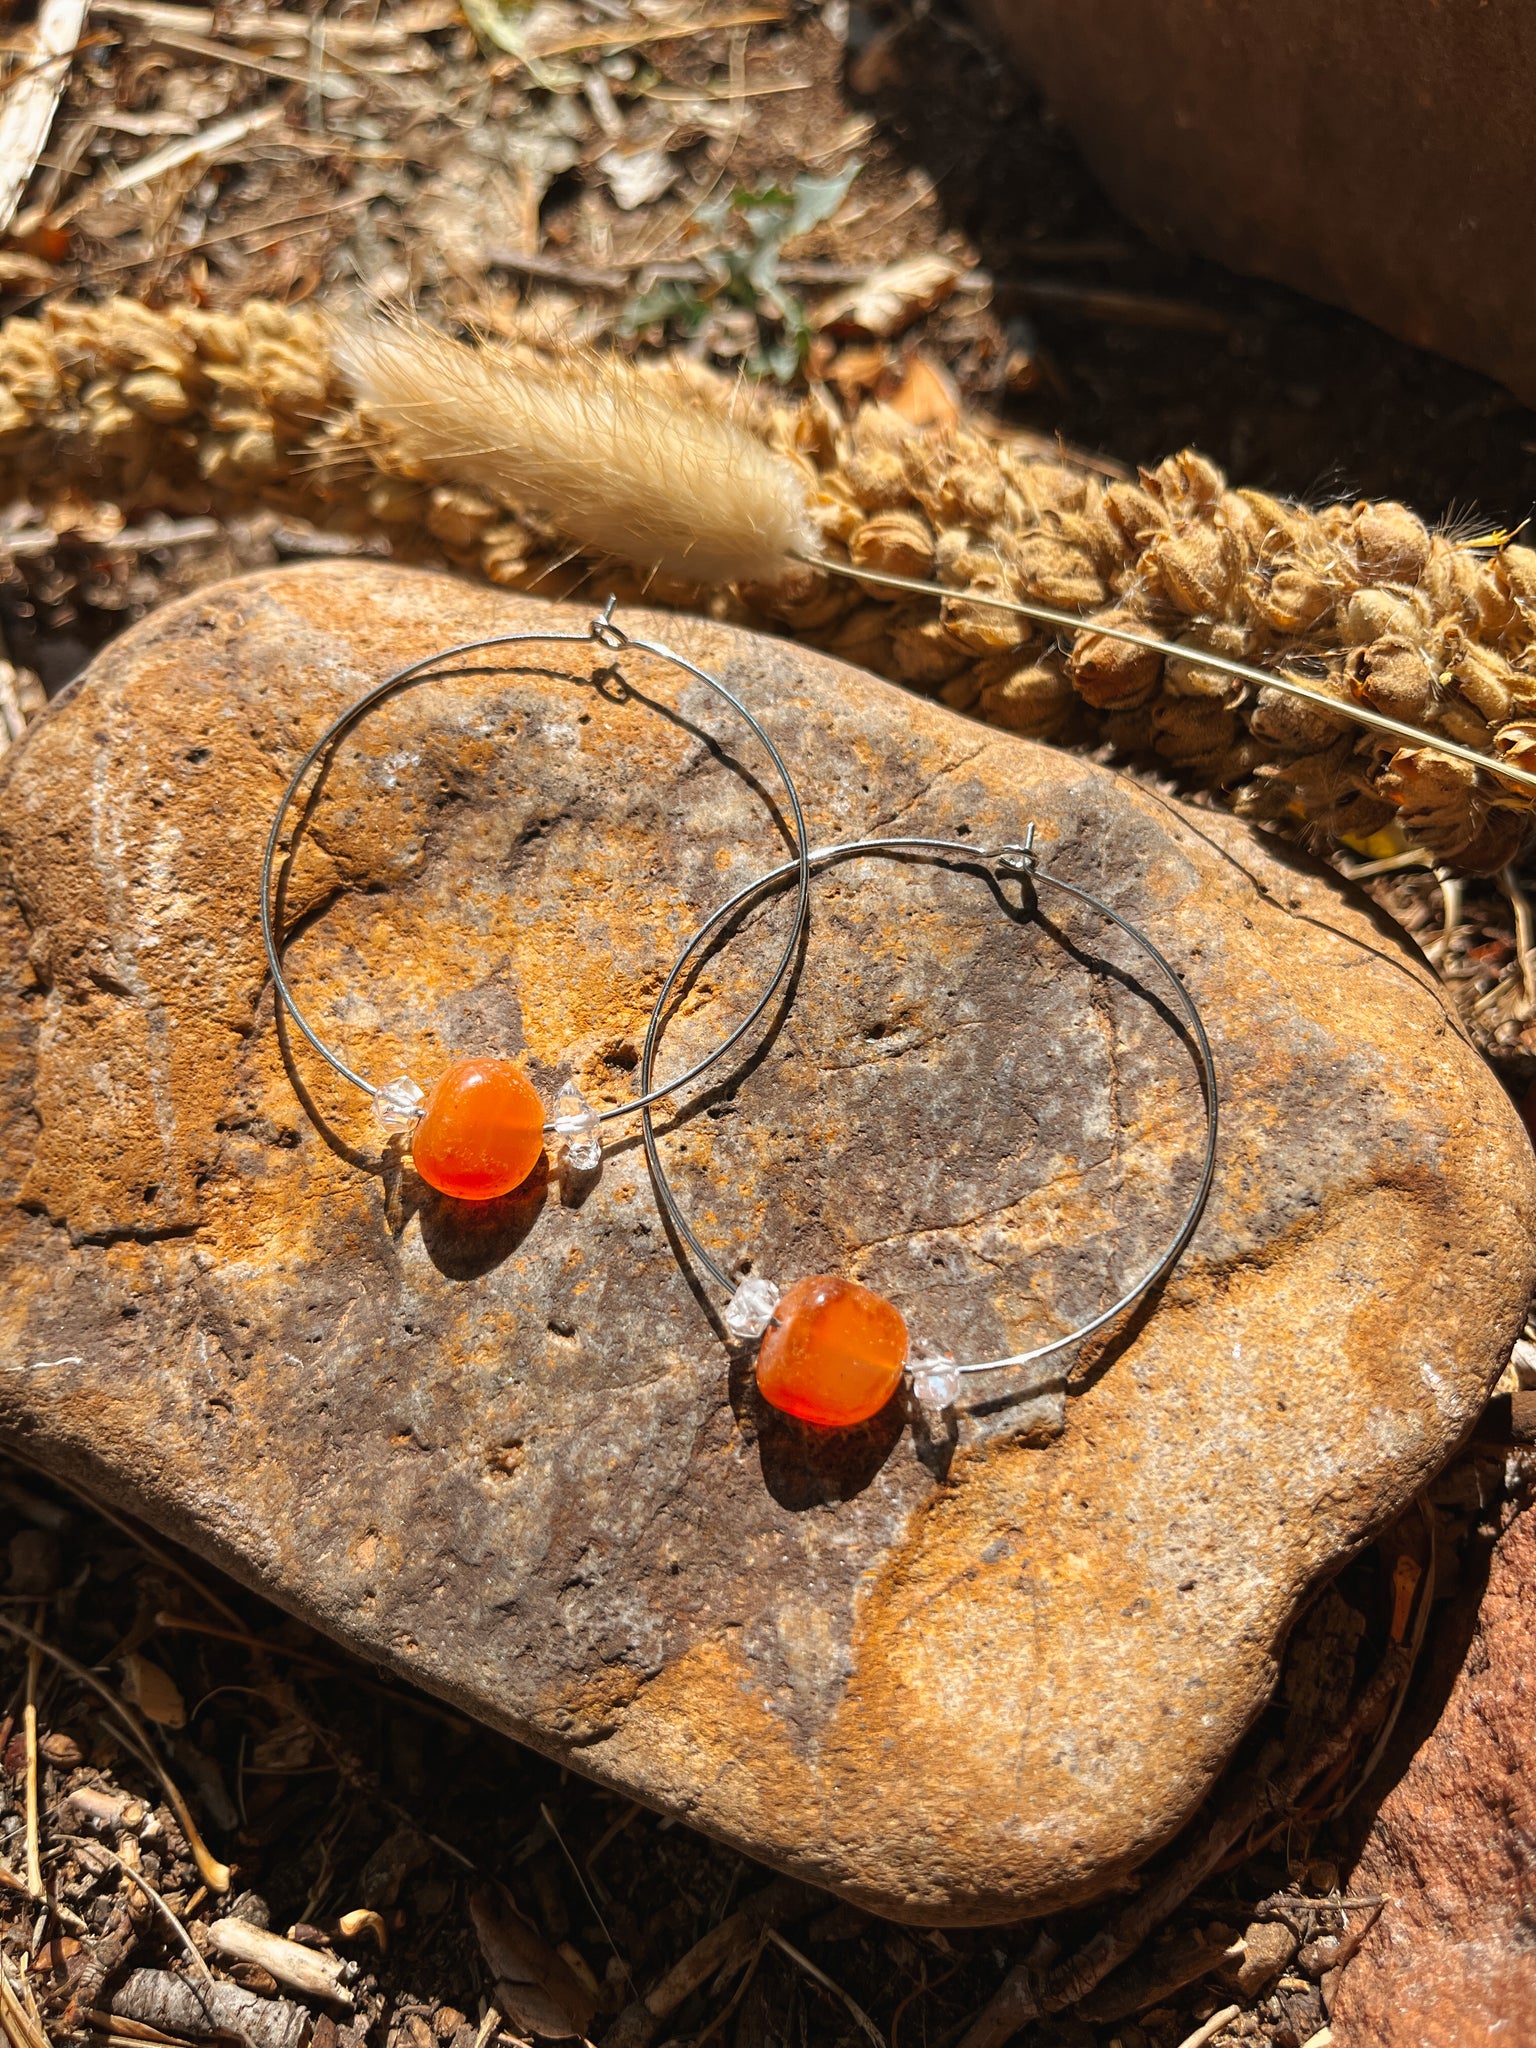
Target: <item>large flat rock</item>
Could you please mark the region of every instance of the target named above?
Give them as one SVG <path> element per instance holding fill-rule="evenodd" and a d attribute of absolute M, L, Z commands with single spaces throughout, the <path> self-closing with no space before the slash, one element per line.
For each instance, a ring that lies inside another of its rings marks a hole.
<path fill-rule="evenodd" d="M 886 826 L 1010 838 L 1035 817 L 1048 860 L 1146 924 L 1202 1004 L 1221 1073 L 1224 1121 L 1217 1185 L 1192 1250 L 1156 1302 L 1081 1372 L 1054 1435 L 1038 1403 L 967 1431 L 946 1469 L 892 1417 L 831 1441 L 762 1417 L 669 1247 L 634 1143 L 616 1149 L 585 1200 L 539 1185 L 479 1214 L 453 1210 L 386 1163 L 366 1107 L 299 1045 L 285 1071 L 254 915 L 261 837 L 291 763 L 332 712 L 387 667 L 479 633 L 587 616 L 379 566 L 286 570 L 200 594 L 124 636 L 16 750 L 2 799 L 0 1433 L 27 1456 L 122 1503 L 341 1640 L 585 1772 L 880 1911 L 930 1922 L 1002 1919 L 1089 1897 L 1120 1880 L 1190 1816 L 1270 1690 L 1286 1628 L 1306 1588 L 1403 1505 L 1464 1433 L 1508 1351 L 1534 1280 L 1532 1150 L 1495 1080 L 1461 1038 L 1418 956 L 1331 876 L 1212 813 L 1185 809 L 1086 762 L 979 727 L 811 652 L 695 621 L 646 622 L 746 691 L 797 764 L 818 839 Z M 737 1093 L 666 1141 L 700 1227 L 783 1278 L 832 1266 L 866 1279 L 970 1357 L 1071 1326 L 1160 1245 L 1194 1169 L 1202 1130 L 1189 1055 L 1132 976 L 1097 973 L 1094 921 L 1013 924 L 972 875 L 879 863 L 822 880 L 798 996 Z M 332 769 L 294 879 L 293 978 L 363 1070 L 430 1077 L 451 1051 L 520 1051 L 544 1084 L 572 1063 L 591 1092 L 620 1099 L 661 970 L 691 918 L 782 851 L 752 778 L 764 770 L 699 688 L 632 657 L 623 670 L 677 717 L 595 684 L 607 658 L 576 648 L 411 693 L 369 722 Z M 769 914 L 694 989 L 671 1046 L 703 1045 L 767 956 Z"/>

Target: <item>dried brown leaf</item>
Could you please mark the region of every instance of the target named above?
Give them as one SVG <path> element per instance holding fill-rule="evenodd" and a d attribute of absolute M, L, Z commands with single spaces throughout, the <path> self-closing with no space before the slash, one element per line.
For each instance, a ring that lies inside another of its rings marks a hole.
<path fill-rule="evenodd" d="M 595 2013 L 594 2001 L 567 1964 L 522 1914 L 503 1887 L 489 1883 L 470 1894 L 470 1911 L 485 1961 L 496 1979 L 495 2003 L 521 2032 L 552 2038 L 584 2037 Z"/>
<path fill-rule="evenodd" d="M 810 316 L 813 328 L 885 338 L 896 335 L 952 294 L 962 273 L 959 264 L 947 257 L 925 253 L 876 272 L 860 284 L 827 298 Z"/>
<path fill-rule="evenodd" d="M 907 361 L 900 385 L 885 401 L 890 407 L 915 426 L 951 428 L 958 424 L 961 408 L 958 388 L 944 366 L 918 351 Z"/>
<path fill-rule="evenodd" d="M 184 1701 L 175 1682 L 163 1668 L 136 1652 L 123 1657 L 123 1697 L 149 1720 L 173 1729 L 184 1728 L 187 1719 Z"/>

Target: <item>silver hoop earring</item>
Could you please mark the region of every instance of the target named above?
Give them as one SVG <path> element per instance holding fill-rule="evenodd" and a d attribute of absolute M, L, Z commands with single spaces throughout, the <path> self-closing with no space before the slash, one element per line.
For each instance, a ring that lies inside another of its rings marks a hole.
<path fill-rule="evenodd" d="M 1112 1303 L 1062 1336 L 1005 1357 L 960 1362 L 946 1343 L 926 1334 L 913 1339 L 897 1306 L 872 1290 L 834 1273 L 801 1278 L 784 1289 L 755 1266 L 735 1276 L 707 1249 L 685 1215 L 662 1160 L 649 1107 L 642 1110 L 643 1141 L 655 1191 L 665 1214 L 709 1283 L 727 1298 L 722 1321 L 737 1342 L 757 1341 L 756 1382 L 763 1399 L 800 1420 L 821 1427 L 848 1427 L 871 1419 L 905 1386 L 913 1419 L 928 1433 L 937 1435 L 969 1386 L 979 1392 L 979 1378 L 1033 1365 L 1076 1347 L 1114 1323 L 1171 1272 L 1191 1238 L 1213 1182 L 1218 1129 L 1218 1094 L 1213 1055 L 1198 1008 L 1167 958 L 1132 922 L 1090 892 L 1042 867 L 1034 850 L 1034 825 L 1020 845 L 983 848 L 953 839 L 873 838 L 817 849 L 807 856 L 812 871 L 867 854 L 950 859 L 988 867 L 996 877 L 1054 889 L 1092 909 L 1131 940 L 1171 994 L 1199 1066 L 1206 1130 L 1198 1183 L 1163 1251 Z M 679 952 L 653 1011 L 639 1066 L 642 1100 L 646 1099 L 671 996 L 711 939 L 758 899 L 786 885 L 799 866 L 791 863 L 757 879 L 711 913 Z"/>
<path fill-rule="evenodd" d="M 407 1137 L 419 1175 L 441 1193 L 465 1200 L 489 1200 L 508 1193 L 530 1175 L 551 1136 L 561 1141 L 570 1166 L 588 1172 L 601 1164 L 601 1126 L 661 1101 L 714 1067 L 752 1029 L 790 969 L 808 910 L 810 873 L 804 817 L 797 787 L 780 751 L 752 711 L 719 679 L 661 643 L 632 637 L 615 621 L 612 597 L 585 632 L 524 632 L 489 637 L 444 649 L 391 673 L 333 719 L 296 767 L 280 799 L 267 838 L 260 876 L 260 925 L 277 1002 L 313 1049 L 348 1083 L 368 1097 L 383 1130 Z M 549 1111 L 519 1063 L 498 1057 L 460 1058 L 425 1089 L 405 1074 L 381 1085 L 361 1074 L 315 1029 L 298 1004 L 282 966 L 274 878 L 280 854 L 290 862 L 302 836 L 302 823 L 285 844 L 284 825 L 311 772 L 374 707 L 410 685 L 433 678 L 446 662 L 489 650 L 521 647 L 535 643 L 597 646 L 617 655 L 630 652 L 661 658 L 706 686 L 741 719 L 766 751 L 782 784 L 798 851 L 789 869 L 798 880 L 795 918 L 771 978 L 743 1020 L 687 1072 L 658 1086 L 647 1078 L 637 1099 L 601 1111 L 591 1106 L 571 1079 L 560 1088 Z"/>

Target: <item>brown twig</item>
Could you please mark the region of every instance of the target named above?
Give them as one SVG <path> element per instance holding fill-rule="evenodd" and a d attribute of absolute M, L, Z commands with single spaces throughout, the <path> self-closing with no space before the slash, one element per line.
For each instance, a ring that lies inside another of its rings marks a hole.
<path fill-rule="evenodd" d="M 94 13 L 109 18 L 127 20 L 151 32 L 163 29 L 178 33 L 211 34 L 216 24 L 215 10 L 176 4 L 174 0 L 95 0 Z M 298 12 L 273 10 L 229 17 L 218 24 L 221 34 L 232 40 L 246 40 L 280 46 L 292 43 L 302 48 L 312 41 L 319 25 L 316 19 Z M 327 22 L 322 25 L 327 43 L 334 48 L 339 46 L 394 50 L 405 47 L 410 38 L 405 30 L 387 21 Z M 421 33 L 419 23 L 412 33 Z"/>
<path fill-rule="evenodd" d="M 1339 1937 L 1330 1968 L 1340 1970 L 1352 1959 L 1375 1926 L 1386 1904 L 1385 1898 L 1378 1897 L 1357 1903 L 1365 1918 L 1353 1928 L 1347 1927 Z M 1336 1909 L 1345 1917 L 1345 1908 Z"/>
<path fill-rule="evenodd" d="M 631 1801 L 623 1812 L 607 1827 L 587 1854 L 585 1860 L 585 1868 L 595 1886 L 599 1882 L 593 1870 L 594 1863 L 620 1834 L 624 1832 L 645 1809 L 637 1802 Z"/>
<path fill-rule="evenodd" d="M 1218 2033 L 1241 2013 L 1241 2005 L 1234 2003 L 1222 2008 L 1213 2014 L 1180 2043 L 1180 2048 L 1203 2048 Z"/>
<path fill-rule="evenodd" d="M 1320 1818 L 1329 1819 L 1344 1811 L 1372 1777 L 1395 1730 L 1426 1638 L 1438 1573 L 1437 1527 L 1433 1510 L 1421 1496 L 1418 1506 L 1427 1536 L 1427 1558 L 1419 1576 L 1417 1605 L 1412 1626 L 1401 1640 L 1407 1654 L 1398 1687 L 1363 1765 L 1351 1786 Z"/>
<path fill-rule="evenodd" d="M 85 2023 L 98 2031 L 121 2036 L 131 2040 L 165 2044 L 167 2048 L 180 2048 L 175 2037 L 152 2025 L 126 2016 L 89 2009 L 84 2014 Z"/>
<path fill-rule="evenodd" d="M 608 30 L 593 30 L 552 43 L 540 43 L 537 48 L 530 47 L 528 54 L 536 62 L 560 55 L 569 55 L 591 49 L 630 49 L 649 44 L 690 39 L 722 30 L 772 23 L 783 20 L 787 9 L 777 6 L 742 9 L 716 18 L 702 17 L 691 22 L 673 22 L 642 28 L 632 26 Z"/>
<path fill-rule="evenodd" d="M 0 2023 L 11 2048 L 49 2048 L 47 2036 L 13 1986 L 4 1960 L 0 1957 Z"/>
<path fill-rule="evenodd" d="M 559 257 L 498 246 L 487 251 L 487 265 L 538 281 L 558 284 L 577 291 L 621 292 L 630 289 L 638 278 L 703 286 L 719 282 L 699 260 L 637 259 L 631 262 L 606 266 L 580 265 Z M 821 260 L 782 263 L 776 275 L 789 285 L 851 286 L 865 283 L 871 275 L 870 264 L 853 265 Z M 974 271 L 961 280 L 958 289 L 976 294 L 989 289 L 991 281 L 986 272 Z"/>
<path fill-rule="evenodd" d="M 184 2044 L 173 2036 L 148 2027 L 135 2028 L 131 2022 L 107 2016 L 103 2025 L 91 2020 L 91 2032 L 97 2037 L 93 2048 L 135 2048 L 138 2043 L 157 2043 L 159 2048 L 184 2048 Z"/>
<path fill-rule="evenodd" d="M 1514 866 L 1510 864 L 1499 873 L 1499 885 L 1512 907 L 1515 916 L 1517 937 L 1516 950 L 1523 991 L 1523 1000 L 1515 1016 L 1523 1021 L 1536 1014 L 1536 921 L 1531 902 L 1521 885 Z"/>
<path fill-rule="evenodd" d="M 191 1939 L 181 1921 L 158 1891 L 125 1859 L 102 1843 L 75 1836 L 71 1838 L 87 1865 L 97 1855 L 107 1859 L 142 1892 L 152 1907 L 166 1923 L 173 1937 L 186 1953 L 196 1973 L 211 1982 L 212 1974 L 204 1958 Z"/>
<path fill-rule="evenodd" d="M 740 1909 L 709 1930 L 674 1963 L 645 1997 L 644 2004 L 654 2019 L 667 2019 L 698 1987 L 730 1967 L 740 1968 L 757 1942 L 761 1929 L 754 1931 L 749 1915 Z"/>
<path fill-rule="evenodd" d="M 338 1933 L 342 1939 L 353 1940 L 366 1933 L 371 1935 L 381 1955 L 387 1954 L 389 1945 L 387 1924 L 380 1913 L 370 1908 L 358 1908 L 340 1915 L 337 1922 Z"/>
<path fill-rule="evenodd" d="M 332 1661 L 304 1649 L 265 1640 L 242 1626 L 226 1628 L 191 1619 L 167 1610 L 160 1610 L 154 1616 L 154 1626 L 157 1631 L 183 1632 L 234 1644 L 261 1655 L 275 1655 L 286 1662 L 304 1664 L 325 1675 L 340 1677 L 342 1673 Z"/>
<path fill-rule="evenodd" d="M 266 1970 L 279 1984 L 306 1997 L 335 2004 L 350 2011 L 355 2001 L 345 1981 L 350 1966 L 342 1959 L 328 1956 L 244 1919 L 229 1917 L 214 1921 L 207 1929 L 208 1944 L 220 1955 L 232 1961 L 254 1964 Z"/>
<path fill-rule="evenodd" d="M 206 1603 L 238 1629 L 244 1631 L 245 1623 L 241 1616 L 197 1577 L 185 1564 L 163 1548 L 136 1523 L 77 1482 L 71 1481 L 67 1488 L 93 1512 L 101 1516 L 123 1532 L 150 1558 L 184 1583 Z"/>
<path fill-rule="evenodd" d="M 899 2048 L 900 2023 L 909 2008 L 952 1978 L 963 1965 L 957 1962 L 939 1976 L 931 1980 L 927 1976 L 927 1966 L 924 1960 L 922 1981 L 898 2003 L 891 2016 L 889 2039 L 890 2048 Z"/>
<path fill-rule="evenodd" d="M 82 539 L 79 535 L 43 527 L 25 528 L 0 535 L 0 559 L 26 560 L 51 554 L 64 544 L 81 545 L 94 553 L 137 552 L 214 539 L 225 530 L 218 520 L 200 517 L 177 521 L 165 520 L 162 525 L 148 524 L 139 528 L 125 528 L 106 537 Z"/>
<path fill-rule="evenodd" d="M 85 20 L 86 0 L 44 0 L 38 11 L 34 33 L 36 62 L 10 89 L 0 122 L 0 232 L 9 227 L 47 140 Z"/>
<path fill-rule="evenodd" d="M 768 1941 L 766 1927 L 758 1936 L 746 1961 L 746 1966 L 734 1992 L 722 2010 L 697 2034 L 695 2048 L 703 2048 L 703 2044 L 722 2029 L 737 2009 L 754 1979 Z"/>
<path fill-rule="evenodd" d="M 628 1964 L 606 1923 L 580 1866 L 567 1845 L 546 1803 L 540 1801 L 539 1811 L 570 1868 L 632 1992 L 638 1996 L 638 1990 Z"/>
<path fill-rule="evenodd" d="M 1222 334 L 1230 332 L 1232 323 L 1226 315 L 1196 303 L 1129 291 L 1078 285 L 1064 281 L 1037 280 L 1012 283 L 997 292 L 1000 309 L 1015 305 L 1035 310 L 1054 311 L 1111 324 Z"/>
<path fill-rule="evenodd" d="M 471 1725 L 464 1717 L 433 1701 L 406 1695 L 400 1688 L 344 1670 L 333 1661 L 311 1652 L 258 1636 L 242 1626 L 229 1630 L 163 1610 L 155 1615 L 155 1628 L 199 1635 L 240 1645 L 255 1653 L 306 1666 L 318 1676 L 330 1677 L 363 1691 L 408 1707 L 411 1711 L 462 1733 Z"/>
<path fill-rule="evenodd" d="M 61 228 L 98 199 L 118 196 L 157 181 L 168 173 L 194 161 L 211 160 L 250 141 L 258 133 L 283 121 L 283 105 L 274 102 L 210 124 L 191 136 L 179 138 L 160 147 L 124 169 L 106 175 L 82 187 L 67 204 L 55 210 L 48 224 Z"/>
<path fill-rule="evenodd" d="M 848 1992 L 773 1928 L 769 1927 L 765 1930 L 768 1939 L 776 1946 L 812 1980 L 839 2000 L 871 2041 L 874 2048 L 886 2048 L 885 2038 L 868 2014 Z"/>

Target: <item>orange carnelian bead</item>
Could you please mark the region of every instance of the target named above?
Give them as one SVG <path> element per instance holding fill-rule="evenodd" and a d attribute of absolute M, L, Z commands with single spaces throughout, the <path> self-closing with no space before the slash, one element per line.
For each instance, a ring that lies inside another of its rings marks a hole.
<path fill-rule="evenodd" d="M 412 1159 L 421 1177 L 440 1192 L 463 1200 L 487 1200 L 506 1194 L 528 1177 L 543 1151 L 544 1104 L 520 1067 L 508 1059 L 484 1058 L 457 1062 L 440 1077 L 427 1097 L 412 1138 Z"/>
<path fill-rule="evenodd" d="M 821 1275 L 798 1281 L 780 1298 L 759 1349 L 756 1367 L 757 1384 L 767 1402 L 802 1420 L 826 1427 L 845 1427 L 864 1421 L 884 1407 L 900 1383 L 908 1351 L 908 1334 L 903 1318 L 893 1305 L 864 1286 L 835 1276 Z"/>

